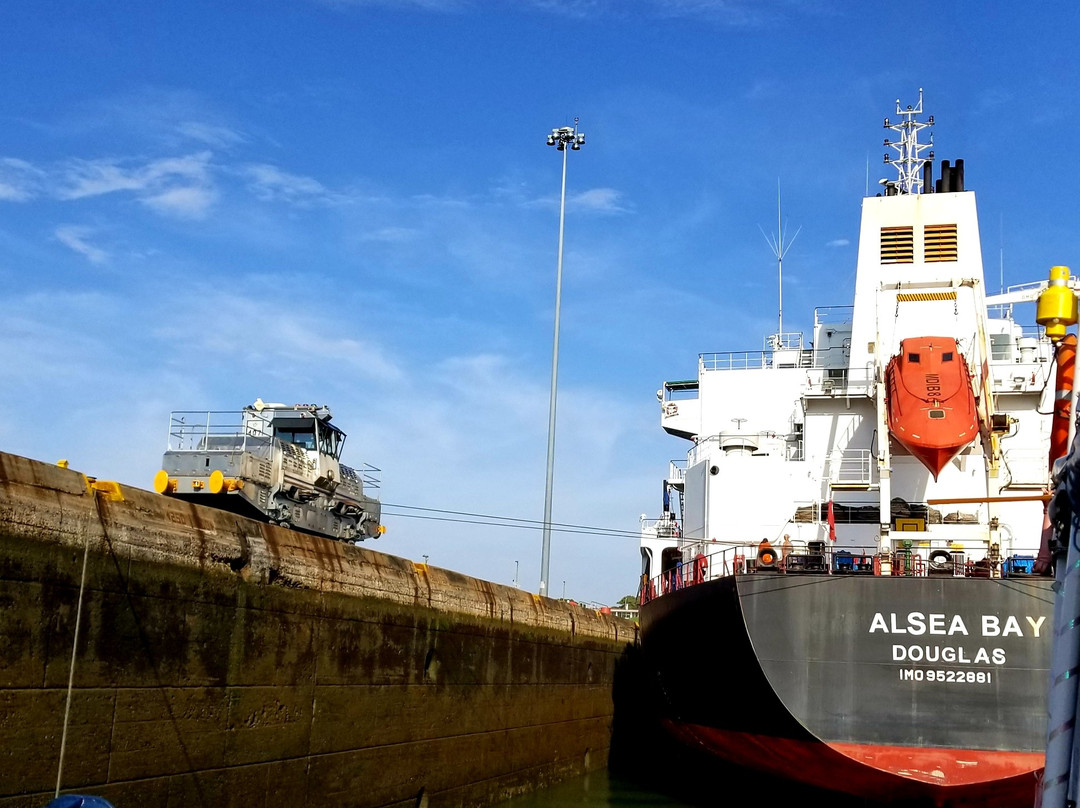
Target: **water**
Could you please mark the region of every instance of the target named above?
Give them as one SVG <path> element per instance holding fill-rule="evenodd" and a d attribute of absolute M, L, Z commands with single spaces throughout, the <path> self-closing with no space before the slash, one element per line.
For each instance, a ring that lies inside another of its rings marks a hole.
<path fill-rule="evenodd" d="M 899 808 L 902 804 L 912 808 L 929 808 L 918 803 L 894 803 L 883 797 L 878 800 L 857 798 L 786 785 L 775 777 L 759 772 L 732 769 L 716 761 L 694 761 L 693 756 L 685 758 L 681 767 L 674 761 L 657 765 L 657 760 L 642 756 L 638 759 L 639 768 L 633 778 L 603 770 L 500 803 L 494 808 L 788 808 L 819 805 L 828 808 Z M 642 782 L 639 775 L 649 776 L 651 771 L 652 779 Z M 667 785 L 657 782 L 656 777 L 666 778 Z"/>
<path fill-rule="evenodd" d="M 611 774 L 605 769 L 578 778 L 501 803 L 495 808 L 701 808 L 702 803 L 682 802 L 668 795 L 653 791 L 623 778 Z"/>

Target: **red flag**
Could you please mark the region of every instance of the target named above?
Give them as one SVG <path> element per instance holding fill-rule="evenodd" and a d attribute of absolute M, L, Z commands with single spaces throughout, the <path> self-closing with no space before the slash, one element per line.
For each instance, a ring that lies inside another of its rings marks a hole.
<path fill-rule="evenodd" d="M 830 499 L 828 503 L 827 519 L 829 528 L 829 539 L 835 542 L 837 538 L 835 529 L 836 521 L 835 523 L 834 505 L 832 500 Z"/>

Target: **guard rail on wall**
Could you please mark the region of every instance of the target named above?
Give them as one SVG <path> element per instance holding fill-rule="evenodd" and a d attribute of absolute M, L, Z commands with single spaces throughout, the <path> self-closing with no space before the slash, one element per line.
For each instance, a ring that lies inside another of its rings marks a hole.
<path fill-rule="evenodd" d="M 679 561 L 671 568 L 652 578 L 642 574 L 638 599 L 642 605 L 657 597 L 720 578 L 748 574 L 813 575 L 862 575 L 916 577 L 937 576 L 979 578 L 1024 577 L 1034 575 L 1034 556 L 1016 555 L 1003 559 L 968 560 L 963 552 L 943 548 L 918 550 L 903 548 L 882 554 L 876 548 L 856 547 L 815 547 L 812 541 L 809 550 L 801 549 L 784 554 L 769 545 L 726 546 L 710 553 L 696 552 L 689 561 Z"/>

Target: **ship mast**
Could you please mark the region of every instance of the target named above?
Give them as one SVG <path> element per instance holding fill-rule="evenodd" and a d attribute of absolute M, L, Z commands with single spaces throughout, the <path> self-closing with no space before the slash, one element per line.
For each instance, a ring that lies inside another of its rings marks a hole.
<path fill-rule="evenodd" d="M 900 177 L 897 182 L 882 181 L 886 189 L 886 195 L 930 192 L 924 185 L 924 166 L 934 160 L 934 153 L 931 149 L 926 157 L 921 156 L 925 150 L 933 148 L 933 136 L 931 132 L 929 143 L 919 144 L 919 131 L 934 126 L 934 119 L 932 115 L 924 122 L 915 118 L 923 113 L 923 89 L 920 87 L 918 104 L 914 107 L 909 104 L 905 109 L 901 108 L 899 98 L 896 102 L 896 113 L 902 118 L 898 123 L 892 123 L 889 118 L 884 118 L 884 127 L 898 133 L 901 139 L 897 142 L 886 138 L 883 145 L 895 149 L 899 154 L 894 158 L 888 151 L 884 155 L 884 162 L 895 166 Z"/>

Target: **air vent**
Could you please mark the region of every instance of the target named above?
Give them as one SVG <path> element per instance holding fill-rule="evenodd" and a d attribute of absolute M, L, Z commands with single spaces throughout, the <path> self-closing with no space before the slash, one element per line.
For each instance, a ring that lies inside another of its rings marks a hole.
<path fill-rule="evenodd" d="M 906 263 L 913 263 L 913 227 L 909 226 L 901 227 L 882 227 L 881 232 L 881 262 L 885 264 Z"/>
<path fill-rule="evenodd" d="M 957 224 L 941 224 L 939 225 L 926 225 L 924 232 L 924 262 L 956 262 L 958 253 L 957 242 Z"/>

